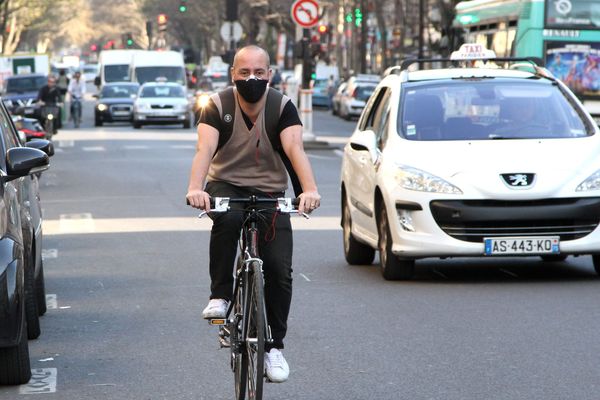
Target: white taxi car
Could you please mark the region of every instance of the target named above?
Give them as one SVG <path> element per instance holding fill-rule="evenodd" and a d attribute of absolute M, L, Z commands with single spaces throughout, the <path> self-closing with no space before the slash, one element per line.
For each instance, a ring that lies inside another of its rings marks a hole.
<path fill-rule="evenodd" d="M 344 149 L 341 177 L 341 198 L 344 251 L 348 264 L 370 264 L 378 250 L 382 274 L 387 279 L 408 279 L 413 276 L 416 259 L 431 257 L 496 256 L 540 256 L 547 261 L 562 261 L 569 255 L 592 255 L 596 271 L 600 273 L 600 130 L 569 88 L 529 60 L 513 60 L 504 67 L 504 61 L 477 45 L 468 45 L 453 55 L 452 60 L 467 59 L 467 66 L 443 69 L 411 70 L 421 62 L 407 62 L 382 80 L 369 100 L 353 134 Z"/>
<path fill-rule="evenodd" d="M 157 124 L 183 124 L 183 129 L 189 129 L 191 126 L 191 106 L 185 88 L 181 85 L 177 83 L 167 82 L 147 82 L 140 87 L 133 108 L 133 124 L 134 128 L 139 129 L 142 125 Z"/>

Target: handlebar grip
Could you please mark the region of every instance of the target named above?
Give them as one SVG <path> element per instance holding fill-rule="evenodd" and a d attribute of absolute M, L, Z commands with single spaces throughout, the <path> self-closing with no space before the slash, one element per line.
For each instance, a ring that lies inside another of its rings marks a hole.
<path fill-rule="evenodd" d="M 210 208 L 214 208 L 215 202 L 213 198 L 211 196 L 210 201 Z M 190 203 L 189 201 L 186 197 L 186 205 L 188 205 L 189 207 Z"/>
<path fill-rule="evenodd" d="M 300 198 L 296 198 L 292 199 L 292 204 L 294 207 L 298 207 L 298 206 L 300 202 Z"/>

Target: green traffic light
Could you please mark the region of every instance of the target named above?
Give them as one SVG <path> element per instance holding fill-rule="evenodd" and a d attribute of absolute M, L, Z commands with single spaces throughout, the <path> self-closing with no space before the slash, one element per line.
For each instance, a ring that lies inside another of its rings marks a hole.
<path fill-rule="evenodd" d="M 133 44 L 133 40 L 132 39 L 128 39 L 127 41 L 127 45 L 130 46 L 134 45 Z"/>
<path fill-rule="evenodd" d="M 348 15 L 347 13 L 345 20 L 347 21 L 345 22 L 351 23 L 353 19 L 352 14 L 350 13 Z"/>
<path fill-rule="evenodd" d="M 314 80 L 316 79 L 316 73 L 312 73 L 311 75 L 311 79 Z"/>
<path fill-rule="evenodd" d="M 187 11 L 187 6 L 185 5 L 180 5 L 179 10 L 179 11 L 183 13 Z"/>

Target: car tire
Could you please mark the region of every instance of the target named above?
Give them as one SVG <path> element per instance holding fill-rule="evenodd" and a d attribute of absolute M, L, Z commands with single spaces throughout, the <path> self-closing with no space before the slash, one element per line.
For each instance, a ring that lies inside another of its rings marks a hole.
<path fill-rule="evenodd" d="M 568 255 L 562 254 L 557 254 L 553 255 L 542 255 L 541 258 L 543 261 L 548 262 L 561 262 L 566 260 L 567 256 Z"/>
<path fill-rule="evenodd" d="M 331 109 L 332 116 L 333 114 L 334 116 L 338 114 L 338 112 L 336 110 L 335 106 L 332 106 Z"/>
<path fill-rule="evenodd" d="M 183 124 L 183 129 L 190 129 L 191 127 L 191 122 L 188 118 L 188 120 L 185 120 Z"/>
<path fill-rule="evenodd" d="M 392 253 L 392 239 L 389 226 L 389 222 L 386 209 L 385 204 L 381 203 L 381 209 L 379 213 L 378 224 L 379 241 L 379 255 L 381 272 L 383 277 L 387 280 L 407 280 L 413 278 L 415 266 L 415 261 L 410 259 L 401 259 Z"/>
<path fill-rule="evenodd" d="M 101 127 L 103 125 L 103 121 L 100 119 L 99 118 L 95 118 L 95 123 L 93 124 L 97 127 Z"/>
<path fill-rule="evenodd" d="M 348 264 L 353 265 L 368 265 L 372 264 L 375 256 L 375 250 L 369 246 L 359 242 L 355 239 L 351 232 L 352 221 L 351 218 L 350 207 L 348 206 L 345 194 L 342 194 L 342 213 L 343 241 L 344 255 Z"/>
<path fill-rule="evenodd" d="M 26 321 L 22 321 L 21 337 L 18 344 L 12 347 L 0 348 L 0 385 L 19 385 L 27 383 L 31 377 L 31 372 L 27 334 Z M 25 319 L 25 313 L 22 313 L 22 318 Z"/>
<path fill-rule="evenodd" d="M 600 255 L 594 255 L 592 256 L 593 260 L 593 265 L 595 270 L 598 275 L 600 275 Z"/>
<path fill-rule="evenodd" d="M 34 264 L 29 267 L 26 267 L 25 278 L 25 302 L 27 325 L 27 337 L 29 340 L 36 339 L 40 336 L 41 331 L 40 326 L 38 306 L 38 301 L 36 293 L 36 286 Z"/>
<path fill-rule="evenodd" d="M 46 297 L 45 288 L 45 282 L 43 264 L 43 260 L 40 260 L 40 268 L 38 276 L 36 279 L 36 297 L 38 309 L 38 315 L 42 316 L 46 313 L 47 309 Z"/>
<path fill-rule="evenodd" d="M 133 128 L 136 129 L 140 129 L 142 125 L 140 122 L 134 121 L 133 124 Z"/>

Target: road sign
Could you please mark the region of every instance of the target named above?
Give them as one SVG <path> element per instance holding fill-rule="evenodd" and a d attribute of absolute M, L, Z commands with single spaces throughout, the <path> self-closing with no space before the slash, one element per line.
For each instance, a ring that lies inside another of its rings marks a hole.
<path fill-rule="evenodd" d="M 222 24 L 220 31 L 221 38 L 225 41 L 228 42 L 232 40 L 239 41 L 241 38 L 243 33 L 241 24 L 237 21 L 231 22 L 227 21 Z"/>
<path fill-rule="evenodd" d="M 309 28 L 314 26 L 318 24 L 319 18 L 319 4 L 314 0 L 296 0 L 293 4 L 291 10 L 291 16 L 295 23 L 303 28 Z"/>

